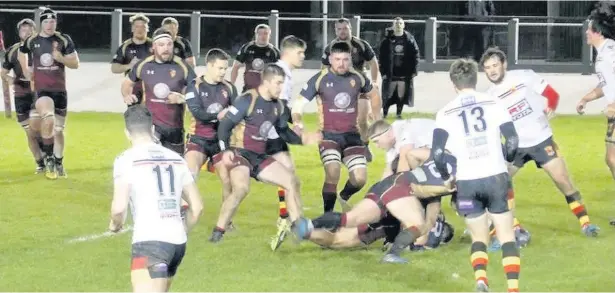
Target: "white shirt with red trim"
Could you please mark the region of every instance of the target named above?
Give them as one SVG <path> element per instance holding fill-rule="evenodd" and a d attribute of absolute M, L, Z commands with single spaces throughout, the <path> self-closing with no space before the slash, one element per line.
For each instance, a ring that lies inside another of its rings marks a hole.
<path fill-rule="evenodd" d="M 595 63 L 595 70 L 599 80 L 599 86 L 603 92 L 603 96 L 607 101 L 608 105 L 615 102 L 615 41 L 611 39 L 606 39 L 597 49 L 597 55 Z"/>
<path fill-rule="evenodd" d="M 176 153 L 158 144 L 153 143 L 131 147 L 115 159 L 114 166 L 114 182 L 119 180 L 130 185 L 130 200 L 134 225 L 132 243 L 147 241 L 158 241 L 179 244 L 187 243 L 187 236 L 180 212 L 183 187 L 194 182 L 185 160 Z"/>
<path fill-rule="evenodd" d="M 542 94 L 548 86 L 547 82 L 532 70 L 512 70 L 506 72 L 504 79 L 498 84 L 492 84 L 486 93 L 497 99 L 508 111 L 514 124 L 519 137 L 519 147 L 525 148 L 537 145 L 552 136 L 553 132 L 549 124 L 548 119 L 545 113 L 547 100 Z"/>

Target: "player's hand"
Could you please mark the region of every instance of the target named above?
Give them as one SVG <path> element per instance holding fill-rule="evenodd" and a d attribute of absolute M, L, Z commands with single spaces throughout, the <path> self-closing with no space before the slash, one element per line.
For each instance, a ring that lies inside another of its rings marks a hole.
<path fill-rule="evenodd" d="M 59 50 L 59 46 L 58 42 L 53 42 L 52 45 L 52 56 L 54 60 L 60 63 L 64 63 L 64 57 L 60 51 Z"/>
<path fill-rule="evenodd" d="M 314 132 L 310 133 L 304 133 L 302 136 L 302 144 L 306 145 L 310 145 L 319 144 L 322 140 L 322 134 L 319 132 Z"/>
<path fill-rule="evenodd" d="M 222 110 L 217 114 L 217 120 L 222 120 L 225 116 L 228 111 L 228 109 L 226 108 Z"/>
<path fill-rule="evenodd" d="M 109 231 L 115 233 L 119 232 L 122 228 L 122 224 L 116 225 L 113 220 L 110 220 L 109 227 L 108 226 Z"/>
<path fill-rule="evenodd" d="M 222 163 L 223 161 L 224 165 L 229 166 L 229 167 L 234 165 L 233 160 L 234 162 L 235 155 L 233 151 L 229 150 L 225 151 L 224 151 L 222 155 Z"/>
<path fill-rule="evenodd" d="M 175 92 L 171 92 L 168 96 L 167 99 L 167 103 L 172 104 L 181 104 L 185 103 L 185 98 L 183 94 Z"/>
<path fill-rule="evenodd" d="M 615 116 L 615 103 L 613 103 L 608 105 L 607 105 L 606 109 L 602 112 L 608 117 L 606 118 L 614 118 Z"/>
<path fill-rule="evenodd" d="M 578 103 L 576 107 L 576 110 L 579 115 L 583 115 L 585 113 L 585 109 L 587 102 L 585 100 L 581 99 Z"/>
<path fill-rule="evenodd" d="M 544 112 L 545 112 L 545 116 L 546 115 L 548 120 L 550 120 L 555 117 L 555 112 L 554 110 L 550 108 L 546 108 Z"/>
<path fill-rule="evenodd" d="M 444 182 L 444 186 L 451 192 L 455 191 L 456 189 L 456 180 L 454 176 L 452 175 Z"/>
<path fill-rule="evenodd" d="M 138 102 L 136 95 L 132 94 L 130 94 L 124 97 L 124 101 L 127 105 L 131 105 Z"/>

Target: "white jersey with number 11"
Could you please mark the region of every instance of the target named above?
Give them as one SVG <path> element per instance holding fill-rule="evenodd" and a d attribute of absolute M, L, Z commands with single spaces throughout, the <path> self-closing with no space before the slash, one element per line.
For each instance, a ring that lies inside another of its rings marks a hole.
<path fill-rule="evenodd" d="M 193 178 L 184 159 L 176 153 L 158 144 L 152 143 L 130 148 L 116 158 L 114 165 L 114 180 L 120 180 L 130 184 L 130 200 L 133 212 L 134 229 L 132 242 L 155 241 L 167 242 L 174 244 L 183 244 L 188 240 L 180 212 L 183 186 L 193 183 Z"/>
<path fill-rule="evenodd" d="M 446 147 L 457 159 L 457 180 L 468 180 L 484 178 L 502 173 L 507 172 L 507 166 L 502 149 L 500 125 L 512 121 L 504 107 L 497 103 L 495 99 L 485 94 L 473 91 L 471 92 L 463 92 L 436 114 L 436 127 L 445 130 L 448 134 Z"/>

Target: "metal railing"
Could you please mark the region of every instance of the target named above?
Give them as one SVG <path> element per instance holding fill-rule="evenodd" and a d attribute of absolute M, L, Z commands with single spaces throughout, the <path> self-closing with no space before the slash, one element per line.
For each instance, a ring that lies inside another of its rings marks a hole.
<path fill-rule="evenodd" d="M 591 61 L 593 52 L 590 46 L 586 45 L 583 40 L 583 31 L 588 28 L 589 21 L 572 23 L 552 22 L 520 22 L 519 18 L 513 18 L 504 23 L 499 17 L 497 22 L 486 22 L 439 20 L 435 17 L 430 17 L 426 19 L 409 19 L 404 22 L 413 27 L 412 31 L 420 46 L 424 62 L 421 66 L 421 70 L 428 72 L 433 72 L 442 59 L 457 57 L 451 51 L 451 43 L 458 34 L 452 32 L 456 28 L 464 26 L 472 26 L 489 27 L 492 34 L 492 43 L 505 49 L 508 56 L 509 67 L 513 68 L 519 64 L 520 40 L 520 27 L 531 27 L 530 38 L 522 41 L 524 52 L 529 52 L 526 59 L 548 59 L 549 55 L 574 47 L 569 55 L 575 55 L 573 64 L 566 64 L 574 67 L 572 71 L 590 75 L 592 71 Z M 163 13 L 145 13 L 149 16 L 174 17 L 189 20 L 189 38 L 192 44 L 194 54 L 197 58 L 201 55 L 202 45 L 202 21 L 209 19 L 236 19 L 262 21 L 266 22 L 272 28 L 271 41 L 275 46 L 279 46 L 280 34 L 280 21 L 302 22 L 314 22 L 320 26 L 321 32 L 314 32 L 312 27 L 310 34 L 318 34 L 321 50 L 333 37 L 331 22 L 336 20 L 325 15 L 321 17 L 304 17 L 282 16 L 278 10 L 272 10 L 268 16 L 211 14 L 195 11 L 191 13 L 179 13 L 175 12 Z M 131 16 L 138 12 L 116 9 L 110 12 L 98 11 L 56 10 L 61 15 L 107 15 L 111 17 L 110 30 L 110 53 L 114 54 L 116 49 L 121 45 L 124 30 L 123 16 Z M 359 37 L 363 34 L 370 38 L 369 42 L 376 47 L 382 38 L 383 27 L 378 27 L 383 24 L 390 23 L 390 19 L 362 18 L 357 15 L 350 19 L 354 34 Z M 28 9 L 6 9 L 0 8 L 0 13 L 33 13 L 35 22 L 39 23 L 42 8 L 38 8 L 33 11 Z M 553 32 L 554 28 L 568 28 L 576 30 L 572 36 L 558 36 Z M 374 25 L 378 29 L 370 30 L 362 30 L 361 25 L 369 26 Z M 562 45 L 559 39 L 566 39 L 570 43 Z M 252 31 L 252 27 L 241 27 L 242 30 Z M 296 33 L 303 33 L 311 28 L 300 27 L 305 31 Z"/>

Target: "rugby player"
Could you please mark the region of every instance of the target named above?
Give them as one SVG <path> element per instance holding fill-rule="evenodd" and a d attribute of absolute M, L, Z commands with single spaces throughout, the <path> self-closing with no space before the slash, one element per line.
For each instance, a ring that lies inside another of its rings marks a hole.
<path fill-rule="evenodd" d="M 304 106 L 317 97 L 320 120 L 320 130 L 323 136 L 323 140 L 319 146 L 320 157 L 325 171 L 325 179 L 322 190 L 322 194 L 325 212 L 330 212 L 334 209 L 337 197 L 337 186 L 339 182 L 342 162 L 347 166 L 349 174 L 349 178 L 340 194 L 340 200 L 344 210 L 349 209 L 347 202 L 353 194 L 361 190 L 367 180 L 367 162 L 365 156 L 365 145 L 357 125 L 358 118 L 363 110 L 358 105 L 360 95 L 365 94 L 371 100 L 373 109 L 380 109 L 380 99 L 378 91 L 364 75 L 351 67 L 351 47 L 345 42 L 333 43 L 330 49 L 329 61 L 331 66 L 324 69 L 310 78 L 293 104 L 292 111 L 293 123 L 301 125 Z"/>
<path fill-rule="evenodd" d="M 228 68 L 230 56 L 221 49 L 215 48 L 207 52 L 205 59 L 207 68 L 205 74 L 190 82 L 186 92 L 186 103 L 192 116 L 191 126 L 186 147 L 185 159 L 191 172 L 196 180 L 202 165 L 208 160 L 212 163 L 221 182 L 223 190 L 223 201 L 231 194 L 231 187 L 226 166 L 221 163 L 221 153 L 218 143 L 217 131 L 218 121 L 224 117 L 225 113 L 224 109 L 233 104 L 237 96 L 237 91 L 234 85 L 224 79 Z"/>
<path fill-rule="evenodd" d="M 35 28 L 35 24 L 33 20 L 27 18 L 19 21 L 17 25 L 20 41 L 9 47 L 4 59 L 0 72 L 0 76 L 4 93 L 4 99 L 9 101 L 9 107 L 11 98 L 10 93 L 10 85 L 13 85 L 16 114 L 18 123 L 22 126 L 26 134 L 28 145 L 37 165 L 35 173 L 41 173 L 45 168 L 45 163 L 39 142 L 40 117 L 34 107 L 35 100 L 30 81 L 26 80 L 18 59 L 19 49 L 25 40 L 33 34 Z M 14 77 L 9 75 L 12 69 Z"/>
<path fill-rule="evenodd" d="M 476 92 L 478 65 L 474 60 L 458 59 L 451 65 L 449 74 L 458 96 L 437 112 L 431 152 L 437 169 L 448 186 L 456 185 L 457 191 L 455 202 L 457 212 L 464 217 L 472 239 L 471 252 L 471 261 L 474 271 L 477 291 L 484 292 L 489 291 L 486 269 L 488 260 L 487 245 L 489 238 L 489 217 L 493 221 L 502 251 L 502 261 L 506 275 L 509 292 L 518 292 L 519 288 L 520 257 L 513 228 L 513 215 L 508 206 L 508 197 L 510 182 L 506 161 L 513 162 L 518 149 L 519 139 L 512 121 L 505 108 L 490 96 Z M 445 149 L 457 158 L 457 172 L 453 177 L 448 169 L 445 158 Z M 506 141 L 503 147 L 501 142 L 502 135 Z"/>
<path fill-rule="evenodd" d="M 127 206 L 131 203 L 134 226 L 132 245 L 131 281 L 134 292 L 165 292 L 169 290 L 172 280 L 185 254 L 187 238 L 187 234 L 197 223 L 202 213 L 203 205 L 199 192 L 186 163 L 179 155 L 154 142 L 152 116 L 143 105 L 128 108 L 124 114 L 126 127 L 125 133 L 133 146 L 117 157 L 114 163 L 114 189 L 109 230 L 116 233 L 121 230 L 127 214 Z M 180 202 L 183 198 L 189 205 L 185 227 L 180 215 Z"/>
<path fill-rule="evenodd" d="M 282 90 L 278 98 L 284 105 L 286 112 L 290 113 L 289 102 L 292 96 L 292 87 L 293 83 L 292 76 L 292 71 L 297 68 L 301 67 L 305 58 L 306 43 L 301 39 L 293 35 L 289 35 L 281 41 L 281 53 L 280 58 L 275 64 L 282 68 L 285 73 L 285 77 Z M 295 167 L 292 159 L 290 155 L 288 146 L 285 140 L 278 135 L 276 131 L 272 131 L 272 135 L 268 137 L 266 148 L 266 154 L 271 156 L 290 170 L 295 171 Z M 288 213 L 286 208 L 285 197 L 286 190 L 278 188 L 279 210 L 279 217 L 277 221 L 278 232 L 271 242 L 271 247 L 274 252 L 284 239 L 288 230 L 290 229 L 290 224 L 288 220 Z M 293 130 L 300 135 L 303 126 L 296 125 Z M 290 119 L 291 124 L 293 119 Z"/>
<path fill-rule="evenodd" d="M 139 61 L 129 73 L 122 85 L 121 91 L 127 106 L 139 102 L 134 92 L 134 84 L 142 83 L 144 97 L 142 101 L 153 115 L 156 136 L 162 145 L 182 155 L 184 151 L 184 128 L 185 98 L 184 94 L 187 84 L 196 78 L 193 68 L 179 57 L 173 54 L 174 45 L 171 34 L 167 31 L 158 28 L 153 35 L 153 55 Z"/>
<path fill-rule="evenodd" d="M 234 85 L 237 80 L 239 69 L 240 68 L 245 66 L 243 80 L 244 78 L 244 83 L 243 92 L 256 88 L 261 84 L 261 77 L 263 69 L 266 64 L 276 62 L 280 57 L 280 52 L 270 41 L 271 30 L 269 26 L 265 24 L 258 24 L 254 30 L 255 36 L 255 40 L 244 44 L 237 53 L 231 72 L 231 81 Z"/>
<path fill-rule="evenodd" d="M 130 17 L 129 21 L 131 25 L 132 37 L 123 42 L 121 46 L 117 49 L 116 53 L 111 62 L 111 73 L 120 74 L 128 75 L 128 73 L 138 61 L 142 60 L 151 55 L 152 45 L 152 40 L 147 35 L 149 31 L 149 18 L 142 14 L 137 14 Z M 142 100 L 143 91 L 140 83 L 137 83 L 132 90 L 139 102 Z"/>
<path fill-rule="evenodd" d="M 585 33 L 587 44 L 596 49 L 597 53 L 595 64 L 595 68 L 598 78 L 598 85 L 578 102 L 576 109 L 579 114 L 584 114 L 586 104 L 592 101 L 602 98 L 606 100 L 607 106 L 604 112 L 607 117 L 607 128 L 605 140 L 606 150 L 605 160 L 614 180 L 615 178 L 615 74 L 615 17 L 610 13 L 595 8 L 589 17 L 590 23 L 588 28 Z M 615 219 L 611 219 L 610 224 L 615 226 Z"/>
<path fill-rule="evenodd" d="M 371 75 L 371 83 L 374 87 L 378 87 L 379 65 L 374 51 L 368 42 L 359 38 L 352 36 L 352 28 L 349 20 L 345 18 L 339 18 L 335 24 L 335 30 L 336 38 L 329 44 L 325 48 L 322 57 L 322 63 L 324 68 L 332 65 L 329 57 L 331 53 L 332 46 L 336 43 L 341 42 L 347 43 L 351 49 L 351 59 L 354 70 L 361 74 L 367 79 L 364 73 L 365 67 L 365 63 L 368 63 Z M 371 110 L 368 103 L 364 98 L 364 96 L 360 96 L 358 108 L 359 114 L 358 120 L 359 130 L 361 134 L 361 138 L 366 146 L 365 151 L 365 155 L 368 162 L 372 162 L 372 154 L 369 148 L 369 141 L 367 136 L 368 120 L 368 115 L 372 114 L 372 120 L 379 120 L 381 116 L 381 101 L 378 105 L 380 108 L 375 108 L 375 104 L 371 102 Z"/>
<path fill-rule="evenodd" d="M 161 27 L 162 29 L 170 33 L 173 41 L 173 53 L 181 59 L 192 68 L 196 68 L 196 60 L 194 56 L 191 44 L 189 40 L 183 37 L 178 35 L 179 27 L 178 20 L 172 17 L 168 17 L 162 20 Z"/>
<path fill-rule="evenodd" d="M 364 199 L 357 204 L 352 210 L 346 213 L 328 212 L 313 220 L 300 219 L 293 227 L 293 231 L 299 240 L 311 238 L 310 234 L 315 229 L 336 230 L 341 227 L 353 228 L 380 221 L 388 215 L 398 220 L 401 224 L 401 229 L 396 235 L 393 243 L 383 258 L 381 262 L 394 263 L 407 263 L 406 259 L 401 258 L 402 251 L 411 245 L 417 239 L 428 232 L 432 228 L 425 226 L 424 211 L 419 198 L 439 198 L 453 193 L 454 189 L 446 186 L 435 169 L 431 163 L 423 165 L 413 170 L 394 174 L 373 185 L 367 193 Z M 451 168 L 451 172 L 455 173 L 455 158 L 448 155 L 445 163 Z M 386 222 L 380 224 L 387 226 Z"/>
<path fill-rule="evenodd" d="M 223 203 L 217 223 L 209 240 L 213 242 L 221 241 L 225 232 L 225 227 L 233 216 L 242 200 L 246 197 L 249 191 L 251 177 L 257 180 L 277 186 L 284 189 L 288 192 L 286 201 L 291 222 L 299 218 L 302 214 L 299 181 L 294 172 L 271 156 L 266 154 L 266 146 L 268 138 L 273 130 L 288 143 L 295 144 L 311 144 L 316 143 L 321 139 L 318 133 L 298 135 L 288 127 L 289 114 L 281 101 L 277 100 L 282 90 L 285 74 L 282 68 L 274 64 L 267 64 L 263 71 L 263 78 L 261 86 L 242 94 L 228 110 L 223 118 L 219 121 L 218 136 L 223 162 L 229 167 L 232 193 Z"/>
<path fill-rule="evenodd" d="M 527 162 L 534 161 L 538 168 L 544 169 L 564 196 L 570 209 L 580 222 L 581 230 L 585 235 L 594 237 L 598 235 L 599 228 L 591 223 L 580 193 L 573 185 L 564 160 L 559 154 L 559 149 L 553 138 L 553 132 L 547 120 L 554 115 L 559 99 L 559 94 L 542 78 L 532 70 L 507 70 L 507 59 L 505 53 L 497 48 L 489 48 L 482 56 L 480 61 L 487 77 L 492 83 L 486 93 L 495 98 L 505 107 L 510 115 L 519 136 L 519 148 L 513 161 L 508 167 L 508 172 L 512 178 Z M 509 207 L 514 210 L 514 204 Z M 516 229 L 520 229 L 516 222 Z"/>
<path fill-rule="evenodd" d="M 53 10 L 46 8 L 41 13 L 41 30 L 24 41 L 19 51 L 18 60 L 25 78 L 32 81 L 35 94 L 35 107 L 41 118 L 40 132 L 42 139 L 42 149 L 45 154 L 46 177 L 50 179 L 66 178 L 67 174 L 63 166 L 64 150 L 64 131 L 67 113 L 67 100 L 65 68 L 75 69 L 79 68 L 79 58 L 73 42 L 69 35 L 61 33 L 56 30 L 57 24 L 57 15 Z M 32 57 L 32 74 L 29 68 L 28 57 Z"/>

